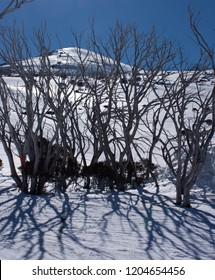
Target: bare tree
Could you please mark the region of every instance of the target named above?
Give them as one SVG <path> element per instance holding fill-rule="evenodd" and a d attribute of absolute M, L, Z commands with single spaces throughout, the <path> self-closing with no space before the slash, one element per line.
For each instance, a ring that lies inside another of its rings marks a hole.
<path fill-rule="evenodd" d="M 77 47 L 70 53 L 63 49 L 54 53 L 64 57 L 65 64 L 52 65 L 50 58 L 50 39 L 46 35 L 45 28 L 34 31 L 35 45 L 40 56 L 33 59 L 24 31 L 13 28 L 2 28 L 1 33 L 2 47 L 0 51 L 0 57 L 20 77 L 22 85 L 15 89 L 8 84 L 5 78 L 1 77 L 0 137 L 9 160 L 13 178 L 23 191 L 34 193 L 41 193 L 47 180 L 54 175 L 62 186 L 66 186 L 66 176 L 79 175 L 82 165 L 82 174 L 87 176 L 86 184 L 90 186 L 90 177 L 93 173 L 104 184 L 103 177 L 107 177 L 109 185 L 121 188 L 135 180 L 139 183 L 152 177 L 158 187 L 153 160 L 156 152 L 160 153 L 176 179 L 176 203 L 186 207 L 190 206 L 190 191 L 202 167 L 215 129 L 214 90 L 206 92 L 200 82 L 206 74 L 214 77 L 214 66 L 213 53 L 200 33 L 191 15 L 191 27 L 201 48 L 201 57 L 197 66 L 193 71 L 185 71 L 183 55 L 175 50 L 172 43 L 159 38 L 153 29 L 147 33 L 140 33 L 135 26 L 124 26 L 118 22 L 110 32 L 108 42 L 103 42 L 92 27 L 88 51 L 81 48 L 80 38 L 73 34 Z M 17 156 L 21 162 L 21 176 L 17 170 L 15 162 Z M 207 71 L 209 61 L 212 66 L 212 73 Z M 167 70 L 173 67 L 177 70 L 173 72 Z M 194 115 L 190 118 L 190 110 Z M 160 142 L 163 147 L 159 150 Z"/>
<path fill-rule="evenodd" d="M 50 72 L 46 71 L 46 75 L 38 77 L 39 67 L 43 69 L 49 69 L 49 62 L 47 57 L 48 49 L 48 45 L 45 52 L 44 46 L 45 44 L 41 35 L 39 45 L 43 44 L 43 52 L 39 60 L 32 58 L 27 39 L 23 30 L 19 31 L 14 28 L 1 28 L 1 36 L 2 48 L 0 51 L 0 56 L 19 76 L 18 82 L 15 89 L 11 85 L 6 83 L 5 79 L 2 77 L 0 81 L 1 91 L 0 98 L 1 102 L 0 115 L 0 120 L 1 130 L 0 137 L 9 160 L 12 176 L 22 191 L 37 194 L 43 192 L 44 186 L 47 179 L 53 173 L 56 162 L 56 154 L 60 155 L 60 150 L 57 145 L 57 141 L 59 130 L 59 123 L 55 124 L 52 120 L 49 120 L 46 113 L 49 108 L 49 99 L 51 88 L 51 79 Z M 17 165 L 15 163 L 17 157 L 20 162 L 21 168 L 21 175 L 18 175 Z M 43 34 L 42 30 L 39 34 Z"/>
<path fill-rule="evenodd" d="M 204 74 L 203 70 L 196 69 L 195 71 L 180 71 L 176 74 L 171 86 L 165 89 L 167 94 L 165 99 L 160 99 L 160 100 L 167 115 L 166 121 L 170 126 L 164 125 L 163 134 L 160 138 L 160 142 L 162 142 L 162 149 L 163 157 L 176 179 L 176 204 L 182 205 L 185 207 L 190 207 L 190 191 L 194 184 L 200 172 L 206 157 L 208 148 L 214 134 L 215 129 L 214 108 L 214 87 L 211 91 L 204 88 L 207 87 L 206 83 L 202 85 L 199 84 Z"/>
<path fill-rule="evenodd" d="M 25 4 L 26 4 L 33 1 L 34 0 L 8 0 L 6 4 L 1 8 L 0 13 L 0 20 L 5 16 L 10 13 L 11 13 L 20 8 Z"/>
<path fill-rule="evenodd" d="M 117 175 L 117 186 L 124 182 L 131 182 L 132 178 L 137 176 L 136 172 L 135 161 L 140 161 L 142 164 L 143 172 L 147 172 L 146 179 L 153 174 L 153 169 L 152 156 L 155 145 L 158 141 L 159 134 L 151 138 L 157 141 L 152 143 L 143 132 L 144 128 L 143 118 L 154 106 L 155 100 L 149 102 L 152 93 L 160 71 L 165 69 L 172 59 L 171 44 L 165 41 L 160 41 L 154 30 L 147 33 L 140 33 L 135 26 L 124 26 L 118 22 L 111 31 L 109 41 L 105 43 L 96 35 L 93 26 L 90 40 L 91 44 L 90 47 L 94 52 L 93 56 L 89 51 L 83 58 L 81 47 L 78 51 L 80 55 L 79 60 L 82 79 L 87 87 L 85 98 L 83 98 L 84 107 L 84 116 L 88 115 L 82 123 L 87 129 L 86 138 L 93 148 L 93 154 L 90 165 L 94 164 L 103 159 L 106 165 L 112 169 Z M 122 64 L 123 59 L 129 64 Z M 89 66 L 85 61 L 90 61 Z M 94 65 L 93 72 L 91 66 Z"/>
<path fill-rule="evenodd" d="M 191 71 L 185 71 L 183 66 L 179 70 L 173 83 L 170 87 L 164 87 L 167 93 L 167 99 L 160 99 L 164 109 L 168 114 L 167 120 L 173 125 L 171 131 L 165 126 L 163 132 L 166 137 L 160 139 L 163 145 L 162 150 L 164 159 L 174 175 L 176 180 L 176 203 L 185 207 L 190 207 L 190 192 L 201 170 L 207 156 L 207 152 L 215 131 L 215 86 L 211 90 L 210 80 L 214 78 L 215 73 L 214 54 L 213 49 L 209 47 L 206 41 L 198 29 L 198 21 L 193 12 L 189 9 L 190 15 L 190 23 L 191 29 L 200 47 L 200 58 L 195 68 Z M 189 115 L 192 111 L 192 116 Z M 168 104 L 171 104 L 170 108 Z"/>

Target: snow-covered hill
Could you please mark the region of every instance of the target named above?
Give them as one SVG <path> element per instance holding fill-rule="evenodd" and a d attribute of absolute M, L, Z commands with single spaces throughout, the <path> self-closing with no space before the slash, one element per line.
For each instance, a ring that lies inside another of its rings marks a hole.
<path fill-rule="evenodd" d="M 109 58 L 88 50 L 74 47 L 70 47 L 66 48 L 62 48 L 51 52 L 48 56 L 49 62 L 51 66 L 52 70 L 54 74 L 66 74 L 70 75 L 74 74 L 77 75 L 84 72 L 87 75 L 91 76 L 98 75 L 103 75 L 105 71 L 105 73 L 115 72 L 116 68 L 115 61 Z M 40 73 L 42 69 L 42 60 L 41 56 L 29 60 L 21 62 L 27 67 L 34 66 L 36 73 Z M 10 73 L 14 75 L 17 72 L 7 65 L 0 65 L 0 72 L 6 75 Z M 131 66 L 121 63 L 121 67 L 125 73 L 131 71 Z"/>

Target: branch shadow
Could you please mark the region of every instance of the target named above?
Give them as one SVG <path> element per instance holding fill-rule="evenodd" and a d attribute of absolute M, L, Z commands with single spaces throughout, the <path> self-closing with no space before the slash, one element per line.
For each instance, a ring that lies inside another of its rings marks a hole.
<path fill-rule="evenodd" d="M 15 250 L 13 256 L 17 255 L 17 259 L 65 259 L 69 258 L 78 259 L 84 258 L 84 252 L 88 251 L 90 255 L 94 255 L 98 256 L 102 254 L 108 258 L 108 255 L 99 248 L 97 249 L 93 244 L 86 244 L 78 234 L 86 229 L 88 223 L 87 208 L 87 199 L 88 191 L 82 193 L 79 201 L 73 201 L 67 192 L 59 192 L 53 196 L 49 194 L 45 195 L 37 196 L 20 193 L 14 196 L 10 196 L 1 203 L 2 212 L 3 214 L 0 219 L 0 250 Z M 77 231 L 76 218 L 81 213 L 81 223 L 78 224 Z M 0 196 L 10 192 L 7 187 L 7 190 L 1 191 Z"/>
<path fill-rule="evenodd" d="M 0 195 L 5 197 L 1 204 L 0 231 L 0 249 L 4 251 L 15 250 L 18 259 L 129 259 L 155 259 L 215 259 L 215 212 L 208 213 L 202 208 L 183 209 L 174 205 L 168 196 L 160 193 L 158 188 L 151 192 L 142 187 L 131 191 L 121 192 L 115 191 L 101 192 L 93 190 L 87 190 L 79 192 L 64 192 L 39 196 L 33 196 L 20 193 L 16 195 L 10 193 L 10 187 L 1 188 Z M 203 199 L 198 203 L 211 203 Z M 205 251 L 204 245 L 212 250 Z"/>
<path fill-rule="evenodd" d="M 112 215 L 117 215 L 121 217 L 121 219 L 126 218 L 127 223 L 129 226 L 131 231 L 135 233 L 138 241 L 139 239 L 139 246 L 144 251 L 143 255 L 145 259 L 152 259 L 156 258 L 161 259 L 215 259 L 215 213 L 209 213 L 197 208 L 185 209 L 177 206 L 170 200 L 168 196 L 160 194 L 158 188 L 152 193 L 143 188 L 138 188 L 138 194 L 132 194 L 127 191 L 126 195 L 128 198 L 127 202 L 121 199 L 121 195 L 118 193 L 110 194 L 106 200 L 111 202 L 111 211 L 104 214 L 102 218 L 103 222 L 103 232 L 107 231 L 108 225 Z M 208 253 L 205 249 L 204 244 L 211 249 Z M 126 212 L 123 207 L 126 203 Z M 136 215 L 136 219 L 133 219 L 134 215 Z M 206 203 L 205 199 L 202 203 Z M 209 205 L 213 209 L 213 205 Z"/>

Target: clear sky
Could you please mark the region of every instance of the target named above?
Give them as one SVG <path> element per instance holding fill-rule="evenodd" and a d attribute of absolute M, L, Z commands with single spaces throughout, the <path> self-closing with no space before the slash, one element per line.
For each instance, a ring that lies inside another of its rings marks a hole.
<path fill-rule="evenodd" d="M 215 0 L 33 0 L 35 1 L 24 6 L 13 14 L 7 16 L 0 24 L 8 24 L 16 18 L 16 22 L 23 22 L 28 32 L 31 30 L 32 26 L 39 26 L 41 21 L 46 21 L 48 32 L 52 35 L 53 41 L 53 48 L 58 48 L 59 46 L 57 42 L 56 35 L 57 34 L 63 47 L 71 46 L 72 42 L 70 29 L 72 28 L 79 33 L 83 31 L 87 34 L 89 31 L 89 21 L 94 17 L 95 23 L 96 31 L 104 37 L 108 34 L 109 27 L 113 26 L 117 18 L 124 23 L 135 23 L 141 31 L 147 31 L 154 25 L 160 34 L 161 32 L 165 38 L 173 39 L 183 45 L 188 55 L 194 61 L 197 55 L 197 48 L 193 42 L 193 38 L 189 29 L 188 6 L 190 3 L 196 12 L 200 12 L 201 21 L 200 22 L 200 29 L 207 39 L 212 44 L 215 38 Z"/>

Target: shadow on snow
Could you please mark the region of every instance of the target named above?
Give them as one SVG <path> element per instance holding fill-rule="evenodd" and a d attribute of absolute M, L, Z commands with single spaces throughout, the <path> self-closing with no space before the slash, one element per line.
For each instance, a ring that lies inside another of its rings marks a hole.
<path fill-rule="evenodd" d="M 158 189 L 152 193 L 143 188 L 139 188 L 136 192 L 107 192 L 103 194 L 94 190 L 81 191 L 78 197 L 76 192 L 69 193 L 65 192 L 54 195 L 32 196 L 21 193 L 15 196 L 6 194 L 11 189 L 6 187 L 1 190 L 0 195 L 4 195 L 8 198 L 1 203 L 0 232 L 0 248 L 6 250 L 17 250 L 19 259 L 133 259 L 178 259 L 182 258 L 193 259 L 215 259 L 215 211 L 210 213 L 197 208 L 185 209 L 175 206 L 167 196 L 160 194 Z M 210 253 L 204 248 L 204 244 L 211 249 Z"/>

